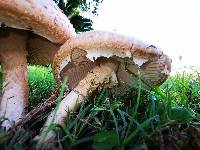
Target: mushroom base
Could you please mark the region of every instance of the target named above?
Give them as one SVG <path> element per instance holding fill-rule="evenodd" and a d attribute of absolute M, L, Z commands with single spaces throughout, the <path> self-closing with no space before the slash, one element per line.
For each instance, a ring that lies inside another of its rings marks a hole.
<path fill-rule="evenodd" d="M 90 96 L 95 90 L 106 86 L 113 86 L 118 83 L 117 82 L 117 78 L 115 74 L 115 72 L 118 68 L 118 64 L 112 63 L 105 63 L 99 65 L 101 66 L 97 66 L 89 72 L 85 78 L 79 82 L 79 84 L 62 100 L 58 106 L 58 108 L 53 111 L 48 118 L 45 124 L 40 138 L 39 145 L 46 143 L 49 143 L 55 136 L 55 132 L 53 131 L 48 131 L 49 129 L 50 124 L 62 124 L 65 120 L 67 116 L 67 113 L 75 110 L 84 100 L 86 96 Z"/>
<path fill-rule="evenodd" d="M 27 57 L 26 48 L 26 37 L 24 33 L 24 32 L 12 30 L 10 31 L 6 29 L 5 30 L 0 32 L 6 32 L 8 33 L 4 36 L 0 36 L 0 43 L 4 43 L 0 45 L 0 59 L 2 67 L 3 73 L 3 86 L 2 97 L 0 105 L 0 118 L 1 116 L 4 120 L 1 127 L 5 127 L 7 131 L 13 124 L 19 121 L 21 117 L 25 115 L 28 99 L 28 93 L 27 72 L 27 64 L 26 55 Z"/>

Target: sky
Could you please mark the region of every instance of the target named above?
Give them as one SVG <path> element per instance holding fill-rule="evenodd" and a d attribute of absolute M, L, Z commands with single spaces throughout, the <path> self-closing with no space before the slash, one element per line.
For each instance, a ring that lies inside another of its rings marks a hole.
<path fill-rule="evenodd" d="M 101 30 L 114 31 L 122 34 L 129 35 L 159 47 L 168 55 L 172 58 L 173 62 L 173 70 L 182 66 L 196 66 L 200 67 L 200 62 L 199 58 L 200 54 L 200 0 L 104 0 L 102 4 L 98 7 L 98 16 L 93 18 L 94 23 L 93 28 L 97 30 Z M 180 56 L 183 56 L 180 62 Z"/>

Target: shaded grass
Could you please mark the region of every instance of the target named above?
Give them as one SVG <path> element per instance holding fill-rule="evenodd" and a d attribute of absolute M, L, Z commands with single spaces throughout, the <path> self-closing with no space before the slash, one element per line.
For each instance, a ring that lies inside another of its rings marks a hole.
<path fill-rule="evenodd" d="M 116 86 L 114 89 L 115 95 L 108 89 L 104 89 L 99 92 L 94 93 L 91 97 L 87 98 L 85 103 L 81 105 L 80 109 L 77 112 L 69 113 L 65 124 L 61 126 L 55 126 L 51 129 L 57 131 L 57 139 L 54 141 L 59 149 L 141 149 L 163 149 L 167 148 L 172 149 L 200 149 L 200 143 L 200 76 L 199 72 L 195 70 L 192 74 L 187 74 L 184 72 L 171 77 L 162 85 L 153 89 L 152 91 L 142 89 L 140 79 L 134 86 L 130 86 L 129 90 L 120 95 Z M 23 129 L 17 130 L 12 137 L 7 137 L 3 131 L 0 132 L 0 144 L 2 148 L 12 149 L 35 149 L 36 144 L 32 137 L 38 134 L 40 128 L 44 122 L 46 115 L 42 118 L 40 118 L 38 122 L 25 130 Z M 35 94 L 33 100 L 35 105 L 41 97 L 47 91 L 54 88 L 55 82 L 52 77 L 51 71 L 46 70 L 46 74 L 41 72 L 37 74 L 37 68 L 34 73 L 33 82 L 29 83 L 32 89 L 38 91 L 39 95 Z M 41 84 L 41 82 L 47 84 L 47 86 Z"/>

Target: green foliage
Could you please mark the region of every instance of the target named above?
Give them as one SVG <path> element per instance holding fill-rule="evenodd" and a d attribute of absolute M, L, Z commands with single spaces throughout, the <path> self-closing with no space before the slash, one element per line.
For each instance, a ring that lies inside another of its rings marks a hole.
<path fill-rule="evenodd" d="M 118 137 L 115 131 L 113 130 L 109 131 L 102 131 L 96 134 L 95 135 L 93 138 L 93 142 L 94 142 L 92 146 L 94 149 L 99 150 L 105 150 L 110 149 L 117 145 L 118 144 L 117 140 L 118 142 Z"/>
<path fill-rule="evenodd" d="M 99 92 L 95 93 L 90 97 L 87 97 L 85 103 L 74 113 L 68 113 L 66 123 L 61 126 L 54 126 L 53 128 L 57 133 L 57 139 L 54 141 L 59 149 L 157 149 L 170 147 L 172 149 L 199 149 L 200 133 L 200 109 L 199 105 L 200 97 L 199 93 L 200 89 L 200 78 L 198 72 L 194 72 L 191 74 L 185 74 L 185 73 L 172 76 L 162 85 L 153 89 L 152 91 L 148 91 L 141 88 L 140 78 L 138 76 L 138 82 L 133 86 L 122 94 L 119 94 L 117 87 L 114 88 L 115 96 L 110 89 L 103 89 Z M 3 148 L 8 145 L 13 148 L 28 147 L 34 149 L 36 145 L 32 138 L 39 133 L 39 129 L 45 120 L 45 116 L 42 121 L 29 127 L 27 131 L 21 130 L 17 131 L 14 135 L 8 136 L 0 130 L 0 145 L 3 145 Z M 44 79 L 48 81 L 54 79 L 49 77 Z M 41 77 L 33 79 L 41 81 Z M 51 88 L 52 90 L 55 84 L 51 84 Z M 44 89 L 49 87 L 39 89 L 44 92 Z M 36 84 L 41 84 L 38 82 L 33 82 Z M 41 87 L 39 86 L 34 86 L 32 90 L 36 87 Z M 50 70 L 45 69 L 46 73 Z M 38 69 L 36 72 L 40 72 Z"/>
<path fill-rule="evenodd" d="M 78 112 L 78 114 L 69 114 L 68 119 L 66 122 L 65 126 L 62 126 L 62 130 L 67 130 L 64 135 L 59 134 L 61 140 L 64 136 L 71 148 L 77 148 L 86 146 L 95 149 L 100 149 L 98 148 L 107 149 L 116 148 L 120 149 L 133 148 L 151 148 L 160 147 L 162 140 L 157 136 L 165 136 L 169 139 L 178 135 L 181 136 L 170 146 L 174 147 L 183 148 L 184 144 L 177 144 L 184 139 L 181 135 L 185 134 L 189 137 L 191 133 L 185 133 L 185 130 L 190 129 L 190 125 L 194 124 L 196 125 L 200 121 L 198 108 L 194 104 L 199 104 L 200 97 L 199 93 L 200 87 L 196 84 L 200 83 L 199 73 L 195 73 L 187 75 L 176 75 L 171 77 L 161 86 L 156 88 L 151 91 L 148 91 L 141 89 L 141 83 L 139 77 L 136 86 L 129 86 L 132 87 L 136 87 L 136 89 L 130 89 L 122 95 L 113 96 L 108 89 L 105 89 L 98 93 L 97 93 L 85 103 Z M 67 148 L 64 143 L 62 148 Z M 67 139 L 66 136 L 72 137 Z M 190 141 L 190 137 L 186 140 Z"/>
<path fill-rule="evenodd" d="M 28 69 L 28 75 L 29 93 L 29 105 L 32 107 L 36 106 L 37 104 L 42 102 L 43 100 L 49 98 L 51 94 L 56 85 L 53 75 L 51 66 L 47 67 L 37 66 L 29 66 Z"/>
<path fill-rule="evenodd" d="M 54 0 L 58 5 L 59 7 L 69 19 L 70 21 L 73 25 L 76 31 L 76 32 L 80 32 L 92 30 L 92 23 L 93 23 L 91 19 L 87 18 L 82 15 L 82 12 L 86 12 L 90 14 L 97 15 L 97 11 L 99 4 L 104 0 L 88 0 L 90 1 L 84 0 Z"/>
<path fill-rule="evenodd" d="M 195 112 L 193 110 L 181 107 L 175 107 L 173 108 L 172 106 L 171 110 L 171 114 L 170 119 L 173 120 L 178 121 L 176 122 L 186 123 L 192 121 L 195 117 Z"/>

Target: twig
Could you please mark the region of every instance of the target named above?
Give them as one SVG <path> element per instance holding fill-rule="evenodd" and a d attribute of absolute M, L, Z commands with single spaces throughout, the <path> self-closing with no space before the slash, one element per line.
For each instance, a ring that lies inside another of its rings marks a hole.
<path fill-rule="evenodd" d="M 52 94 L 50 98 L 49 98 L 43 102 L 39 104 L 27 114 L 17 123 L 14 125 L 13 126 L 10 131 L 12 131 L 16 129 L 17 128 L 26 127 L 24 126 L 31 122 L 37 118 L 39 118 L 44 115 L 48 114 L 51 110 L 52 108 L 56 103 L 57 98 L 59 94 L 59 91 L 60 87 L 58 87 Z M 67 90 L 65 94 L 69 93 L 69 90 Z"/>

